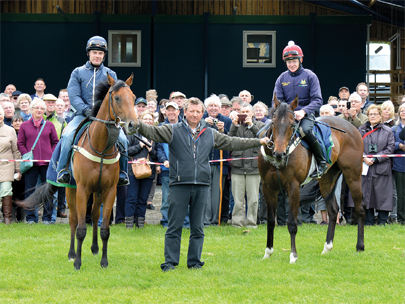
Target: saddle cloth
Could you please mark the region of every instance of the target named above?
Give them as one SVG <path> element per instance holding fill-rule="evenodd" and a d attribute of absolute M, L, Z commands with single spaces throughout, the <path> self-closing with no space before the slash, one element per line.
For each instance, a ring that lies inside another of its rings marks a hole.
<path fill-rule="evenodd" d="M 53 185 L 60 187 L 65 187 L 76 188 L 76 183 L 72 173 L 72 176 L 70 184 L 62 184 L 57 182 L 57 178 L 58 172 L 56 171 L 61 149 L 61 143 L 63 139 L 63 136 L 57 145 L 52 155 L 47 171 L 47 182 Z M 74 139 L 74 144 L 77 144 L 81 136 L 86 129 L 90 122 L 83 124 Z M 70 161 L 69 166 L 69 171 L 73 173 L 72 166 L 72 161 Z"/>

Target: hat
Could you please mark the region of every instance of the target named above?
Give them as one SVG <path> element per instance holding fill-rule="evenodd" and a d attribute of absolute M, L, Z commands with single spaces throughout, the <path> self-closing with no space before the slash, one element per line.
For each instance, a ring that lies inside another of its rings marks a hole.
<path fill-rule="evenodd" d="M 232 107 L 232 104 L 228 99 L 224 98 L 222 99 L 221 100 L 221 105 L 223 106 L 227 106 Z"/>
<path fill-rule="evenodd" d="M 18 96 L 22 94 L 22 92 L 17 90 L 13 92 L 12 95 L 13 96 Z"/>
<path fill-rule="evenodd" d="M 179 108 L 176 102 L 168 102 L 165 107 L 166 109 L 171 106 L 175 108 L 177 110 L 179 110 Z"/>
<path fill-rule="evenodd" d="M 339 92 L 343 89 L 345 89 L 350 92 L 349 88 L 345 86 L 344 86 L 340 88 L 339 91 Z"/>
<path fill-rule="evenodd" d="M 177 97 L 181 97 L 186 98 L 186 97 L 187 96 L 182 93 L 178 91 L 177 92 L 173 92 L 170 97 L 170 99 Z"/>
<path fill-rule="evenodd" d="M 145 103 L 143 104 L 147 105 L 147 102 L 145 98 L 141 97 L 140 97 L 136 99 L 135 105 L 138 105 L 140 103 Z"/>
<path fill-rule="evenodd" d="M 43 100 L 46 100 L 55 101 L 58 99 L 52 94 L 46 94 L 43 96 Z"/>

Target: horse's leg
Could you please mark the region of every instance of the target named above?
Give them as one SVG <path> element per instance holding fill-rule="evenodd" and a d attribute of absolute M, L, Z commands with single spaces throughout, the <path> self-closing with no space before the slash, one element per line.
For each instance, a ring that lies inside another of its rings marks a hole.
<path fill-rule="evenodd" d="M 87 204 L 89 197 L 90 193 L 82 184 L 78 182 L 76 192 L 76 204 L 78 224 L 77 229 L 76 235 L 77 241 L 77 253 L 75 261 L 74 266 L 76 270 L 80 270 L 81 265 L 82 263 L 81 259 L 83 242 L 85 238 L 87 230 L 86 223 L 86 214 Z"/>
<path fill-rule="evenodd" d="M 290 188 L 288 192 L 289 204 L 289 209 L 288 228 L 290 235 L 291 240 L 291 244 L 290 263 L 295 263 L 298 258 L 295 240 L 297 232 L 297 220 L 299 205 L 300 198 L 299 188 L 300 190 L 300 185 L 298 181 L 294 179 L 290 184 Z"/>
<path fill-rule="evenodd" d="M 116 186 L 112 186 L 109 190 L 108 192 L 103 192 L 105 199 L 103 203 L 103 221 L 100 230 L 100 236 L 102 240 L 103 244 L 102 254 L 102 258 L 100 263 L 101 267 L 106 268 L 108 265 L 107 253 L 108 241 L 110 234 L 110 229 L 109 224 L 111 213 L 115 199 L 116 195 Z"/>
<path fill-rule="evenodd" d="M 73 261 L 76 257 L 75 246 L 75 239 L 76 229 L 78 221 L 77 219 L 76 204 L 76 189 L 67 187 L 66 190 L 66 198 L 70 213 L 69 217 L 69 221 L 71 233 L 71 238 L 70 247 L 68 255 L 69 261 Z"/>
<path fill-rule="evenodd" d="M 336 166 L 331 168 L 330 168 L 328 172 L 319 180 L 319 184 L 322 196 L 325 200 L 328 212 L 329 218 L 328 230 L 327 233 L 326 240 L 322 254 L 325 254 L 331 251 L 333 247 L 333 243 L 336 225 L 337 216 L 338 212 L 338 207 L 334 193 L 335 189 L 335 184 L 337 181 L 338 174 L 339 172 Z"/>
<path fill-rule="evenodd" d="M 354 203 L 356 216 L 358 220 L 358 236 L 356 248 L 357 251 L 364 251 L 364 229 L 365 211 L 363 206 L 362 201 L 363 196 L 362 195 L 361 176 L 355 176 L 352 172 L 348 171 L 345 176 L 346 181 L 351 193 L 352 198 Z"/>
<path fill-rule="evenodd" d="M 95 192 L 93 195 L 93 201 L 92 212 L 93 232 L 93 238 L 92 243 L 91 250 L 93 254 L 94 255 L 98 254 L 99 250 L 98 241 L 98 222 L 100 215 L 100 213 L 101 199 L 97 199 L 97 195 Z"/>
<path fill-rule="evenodd" d="M 274 250 L 273 247 L 274 237 L 275 219 L 278 201 L 278 189 L 275 190 L 270 188 L 264 181 L 263 184 L 263 193 L 265 197 L 267 208 L 268 215 L 267 226 L 267 245 L 265 250 L 265 254 L 263 259 L 268 258 L 271 256 Z"/>

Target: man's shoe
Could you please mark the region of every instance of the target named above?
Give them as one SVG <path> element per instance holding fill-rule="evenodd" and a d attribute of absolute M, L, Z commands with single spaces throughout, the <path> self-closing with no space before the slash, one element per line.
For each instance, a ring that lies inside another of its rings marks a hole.
<path fill-rule="evenodd" d="M 117 186 L 120 186 L 129 185 L 129 179 L 127 173 L 123 171 L 120 171 L 119 178 L 119 180 Z"/>
<path fill-rule="evenodd" d="M 67 218 L 67 214 L 66 213 L 62 211 L 58 211 L 57 213 L 57 217 L 63 218 Z"/>
<path fill-rule="evenodd" d="M 43 224 L 46 225 L 50 225 L 51 224 L 50 221 L 43 221 Z"/>
<path fill-rule="evenodd" d="M 63 170 L 61 171 L 60 171 L 57 178 L 57 182 L 60 183 L 64 184 L 68 184 L 70 183 L 71 175 L 69 171 L 67 170 Z"/>
<path fill-rule="evenodd" d="M 175 265 L 169 264 L 163 264 L 162 263 L 161 268 L 163 272 L 166 272 L 177 269 L 173 266 Z"/>

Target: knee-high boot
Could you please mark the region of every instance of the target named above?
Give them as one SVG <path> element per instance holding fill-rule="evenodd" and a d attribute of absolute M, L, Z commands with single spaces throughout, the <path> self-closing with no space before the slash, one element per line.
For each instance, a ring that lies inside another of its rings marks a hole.
<path fill-rule="evenodd" d="M 327 170 L 327 163 L 322 151 L 319 141 L 317 140 L 315 136 L 308 136 L 308 133 L 306 137 L 305 135 L 305 139 L 308 143 L 310 147 L 311 152 L 313 153 L 315 158 L 317 162 L 317 171 L 315 171 L 309 176 L 312 178 L 320 178 Z"/>
<path fill-rule="evenodd" d="M 3 206 L 4 221 L 6 225 L 7 225 L 11 224 L 12 212 L 12 196 L 7 196 L 2 198 Z"/>

